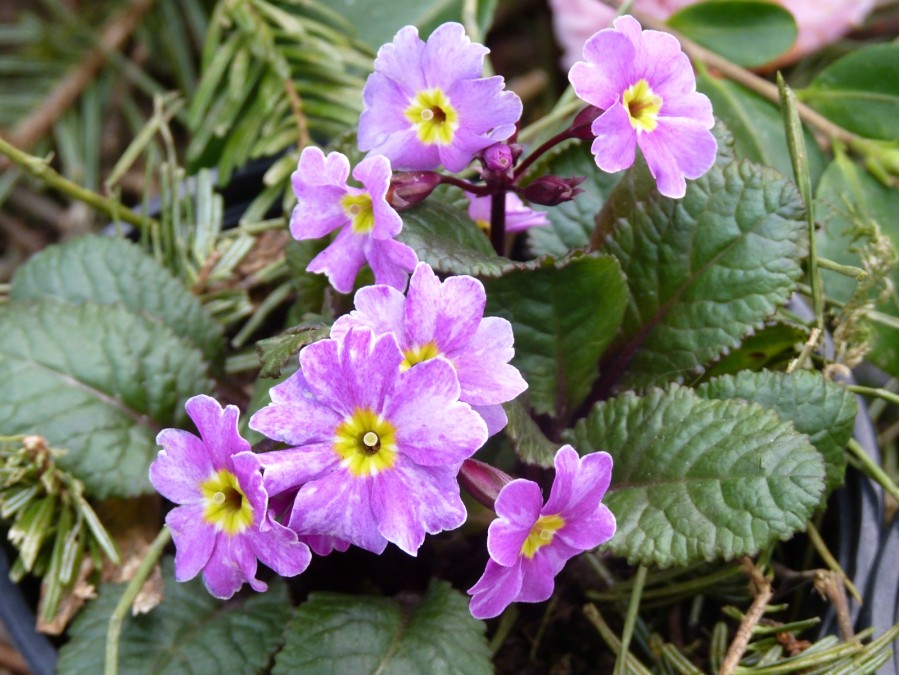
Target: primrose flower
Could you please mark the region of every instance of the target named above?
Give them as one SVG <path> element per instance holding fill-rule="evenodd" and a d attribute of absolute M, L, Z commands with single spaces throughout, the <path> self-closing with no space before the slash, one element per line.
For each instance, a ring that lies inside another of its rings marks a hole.
<path fill-rule="evenodd" d="M 325 535 L 380 554 L 389 541 L 413 556 L 426 535 L 461 526 L 466 516 L 456 477 L 460 464 L 477 450 L 488 437 L 484 422 L 467 404 L 459 401 L 459 385 L 452 367 L 444 359 L 434 359 L 415 368 L 402 370 L 404 357 L 393 334 L 376 336 L 368 328 L 353 328 L 340 340 L 326 339 L 304 348 L 300 355 L 300 369 L 286 381 L 270 389 L 271 403 L 251 417 L 250 428 L 295 447 L 260 455 L 266 485 L 271 495 L 297 489 L 288 526 L 304 535 Z"/>
<path fill-rule="evenodd" d="M 484 288 L 480 281 L 470 276 L 453 276 L 442 282 L 428 265 L 420 262 L 413 273 L 406 296 L 387 286 L 368 286 L 358 290 L 354 300 L 356 309 L 338 319 L 332 327 L 331 337 L 341 339 L 355 327 L 368 327 L 378 334 L 394 334 L 404 355 L 399 368 L 416 370 L 417 365 L 445 359 L 452 365 L 460 386 L 459 398 L 473 407 L 486 420 L 490 436 L 503 428 L 507 420 L 501 404 L 515 398 L 528 387 L 517 369 L 508 363 L 514 354 L 512 326 L 505 318 L 483 316 L 486 299 Z"/>
<path fill-rule="evenodd" d="M 415 27 L 407 25 L 396 34 L 393 41 L 379 49 L 374 68 L 363 89 L 364 109 L 360 117 L 358 139 L 360 149 L 388 156 L 396 169 L 432 169 L 442 165 L 454 172 L 462 170 L 479 151 L 512 135 L 522 112 L 522 101 L 512 92 L 504 91 L 504 79 L 499 76 L 482 78 L 483 59 L 489 50 L 482 45 L 472 43 L 459 23 L 445 23 L 433 31 L 426 43 L 421 40 Z"/>
<path fill-rule="evenodd" d="M 549 224 L 549 220 L 544 212 L 533 210 L 525 205 L 517 195 L 511 192 L 507 192 L 505 198 L 506 222 L 506 232 L 515 233 L 523 231 L 533 227 L 545 226 Z M 465 193 L 469 201 L 468 215 L 482 230 L 489 233 L 491 216 L 491 196 L 478 197 L 469 193 Z"/>
<path fill-rule="evenodd" d="M 593 123 L 591 129 L 595 137 L 591 150 L 600 169 L 611 173 L 630 167 L 635 159 L 635 145 L 639 146 L 662 195 L 674 198 L 683 198 L 686 188 L 685 178 L 697 179 L 711 167 L 715 159 L 717 144 L 710 130 L 714 123 L 710 99 L 696 91 L 695 77 L 689 60 L 674 37 L 659 31 L 642 31 L 638 22 L 630 16 L 621 16 L 614 21 L 614 28 L 598 31 L 584 45 L 584 61 L 575 63 L 569 73 L 569 79 L 577 95 L 590 104 L 605 110 Z"/>
<path fill-rule="evenodd" d="M 556 476 L 547 503 L 543 505 L 541 490 L 536 483 L 522 479 L 512 480 L 501 489 L 494 506 L 498 517 L 489 527 L 487 544 L 490 557 L 483 575 L 468 592 L 471 596 L 470 611 L 474 617 L 482 619 L 498 616 L 511 602 L 540 602 L 548 599 L 553 592 L 555 576 L 562 570 L 566 561 L 581 552 L 595 547 L 611 539 L 616 530 L 615 517 L 601 501 L 609 485 L 612 471 L 612 458 L 605 452 L 593 453 L 581 458 L 570 445 L 564 445 L 557 453 L 555 459 Z"/>
<path fill-rule="evenodd" d="M 363 189 L 347 186 L 350 169 L 349 160 L 342 153 L 332 152 L 326 157 L 320 148 L 309 146 L 302 151 L 297 170 L 291 176 L 293 189 L 298 201 L 291 215 L 290 230 L 293 237 L 299 240 L 320 238 L 339 228 L 343 228 L 334 241 L 311 261 L 307 268 L 310 272 L 326 274 L 334 288 L 343 293 L 351 293 L 357 272 L 368 261 L 377 282 L 403 289 L 418 257 L 410 247 L 393 239 L 402 230 L 402 219 L 386 200 L 391 174 L 390 162 L 385 156 L 373 155 L 360 162 L 353 171 L 353 177 L 364 185 Z"/>
<path fill-rule="evenodd" d="M 255 591 L 265 591 L 268 585 L 255 578 L 258 559 L 281 576 L 292 576 L 304 572 L 311 559 L 309 548 L 298 540 L 297 535 L 271 518 L 268 512 L 268 496 L 264 488 L 259 458 L 237 431 L 238 409 L 230 405 L 224 409 L 212 398 L 200 394 L 186 401 L 186 410 L 200 433 L 200 437 L 179 429 L 165 429 L 158 434 L 157 443 L 163 447 L 150 467 L 150 480 L 157 492 L 180 506 L 167 513 L 166 521 L 176 545 L 175 576 L 178 581 L 188 581 L 202 571 L 203 581 L 211 594 L 224 600 L 230 597 L 247 581 Z"/>

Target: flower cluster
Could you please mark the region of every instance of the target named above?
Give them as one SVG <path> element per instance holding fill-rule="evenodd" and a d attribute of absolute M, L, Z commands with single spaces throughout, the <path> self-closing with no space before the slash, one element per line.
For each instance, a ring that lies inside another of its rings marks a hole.
<path fill-rule="evenodd" d="M 569 75 L 577 94 L 589 103 L 568 128 L 525 158 L 514 136 L 523 105 L 498 76 L 481 78 L 485 48 L 468 40 L 460 24 L 443 24 L 424 42 L 413 27 L 405 27 L 380 51 L 364 89 L 358 139 L 367 156 L 352 169 L 346 155 L 310 147 L 303 149 L 291 183 L 298 202 L 290 218 L 290 233 L 299 240 L 336 236 L 309 264 L 308 271 L 325 274 L 337 292 L 352 293 L 359 270 L 368 263 L 376 284 L 357 290 L 353 310 L 335 320 L 329 336 L 302 349 L 297 372 L 269 390 L 271 402 L 251 416 L 248 426 L 277 444 L 277 450 L 256 454 L 237 432 L 238 410 L 201 395 L 190 399 L 186 408 L 200 435 L 169 428 L 157 436 L 162 449 L 149 470 L 154 487 L 177 505 L 166 517 L 177 547 L 176 577 L 183 581 L 201 573 L 210 593 L 227 599 L 247 581 L 256 591 L 266 588 L 255 576 L 258 561 L 286 577 L 304 572 L 312 556 L 356 546 L 380 554 L 390 543 L 415 556 L 427 535 L 460 527 L 467 519 L 459 484 L 498 515 L 488 532 L 489 561 L 481 579 L 470 589 L 473 616 L 495 617 L 512 602 L 538 602 L 551 596 L 554 578 L 570 557 L 610 540 L 616 521 L 601 500 L 610 483 L 613 459 L 603 452 L 580 457 L 571 446 L 561 447 L 555 458 L 556 477 L 545 505 L 537 483 L 508 476 L 471 459 L 487 440 L 508 424 L 504 407 L 528 387 L 513 363 L 513 326 L 503 318 L 484 316 L 487 295 L 481 282 L 470 276 L 439 277 L 407 244 L 396 240 L 404 225 L 399 212 L 425 199 L 442 182 L 466 191 L 471 219 L 487 231 L 498 253 L 504 253 L 505 235 L 548 224 L 546 213 L 532 211 L 520 198 L 551 207 L 577 197 L 583 177 L 537 176 L 519 185 L 533 161 L 561 140 L 593 138 L 592 151 L 601 170 L 614 171 L 629 167 L 640 147 L 663 195 L 682 197 L 686 178 L 696 178 L 711 166 L 715 151 L 709 100 L 697 93 L 690 65 L 672 37 L 642 29 L 628 16 L 588 40 L 584 62 L 575 65 Z M 478 160 L 479 178 L 469 182 L 434 170 L 460 171 Z"/>

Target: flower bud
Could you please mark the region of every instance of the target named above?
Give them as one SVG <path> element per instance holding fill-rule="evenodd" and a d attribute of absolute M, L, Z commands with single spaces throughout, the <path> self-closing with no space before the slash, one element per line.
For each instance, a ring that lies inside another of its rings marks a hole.
<path fill-rule="evenodd" d="M 472 459 L 468 459 L 463 462 L 458 478 L 461 485 L 468 492 L 481 504 L 494 511 L 494 503 L 500 491 L 505 485 L 513 480 L 511 476 L 496 468 L 480 461 Z"/>
<path fill-rule="evenodd" d="M 577 113 L 569 129 L 570 137 L 591 141 L 595 138 L 591 128 L 593 123 L 604 111 L 594 105 L 588 105 Z"/>
<path fill-rule="evenodd" d="M 576 187 L 584 181 L 585 177 L 579 176 L 564 178 L 558 176 L 551 175 L 540 177 L 518 192 L 529 202 L 549 206 L 554 206 L 573 199 L 584 190 Z"/>
<path fill-rule="evenodd" d="M 482 154 L 482 160 L 486 171 L 497 173 L 505 173 L 512 169 L 514 164 L 515 160 L 511 147 L 503 143 L 497 143 L 486 148 Z"/>
<path fill-rule="evenodd" d="M 431 171 L 409 171 L 407 172 L 396 172 L 392 175 L 389 188 L 386 197 L 387 202 L 396 210 L 405 210 L 426 199 L 441 182 L 441 174 Z"/>

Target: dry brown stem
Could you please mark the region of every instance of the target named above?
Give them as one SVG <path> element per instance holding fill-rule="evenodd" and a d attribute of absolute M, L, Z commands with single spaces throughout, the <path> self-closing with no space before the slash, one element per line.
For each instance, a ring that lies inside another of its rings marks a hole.
<path fill-rule="evenodd" d="M 750 579 L 752 589 L 755 597 L 748 611 L 744 616 L 719 670 L 718 675 L 728 675 L 734 671 L 743 655 L 752 635 L 752 630 L 759 622 L 773 594 L 770 580 L 764 576 L 748 557 L 744 557 L 741 562 L 745 572 Z"/>

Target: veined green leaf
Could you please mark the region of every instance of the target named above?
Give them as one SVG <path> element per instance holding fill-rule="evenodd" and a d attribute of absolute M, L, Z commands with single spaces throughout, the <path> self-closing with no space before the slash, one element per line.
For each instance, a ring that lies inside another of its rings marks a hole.
<path fill-rule="evenodd" d="M 703 400 L 690 389 L 673 385 L 666 390 L 654 389 L 644 398 L 630 393 L 600 403 L 566 437 L 582 454 L 607 450 L 614 459 L 613 481 L 604 501 L 617 518 L 617 533 L 607 546 L 617 555 L 627 557 L 630 563 L 664 567 L 733 558 L 753 554 L 780 539 L 786 539 L 803 528 L 819 502 L 824 488 L 825 472 L 823 459 L 807 439 L 767 409 L 737 400 Z"/>
<path fill-rule="evenodd" d="M 386 598 L 352 596 L 333 593 L 315 593 L 299 608 L 285 629 L 285 647 L 276 655 L 274 673 L 389 673 L 399 675 L 440 672 L 448 674 L 473 675 L 492 672 L 489 650 L 484 635 L 484 624 L 470 616 L 466 599 L 444 581 L 432 581 L 424 596 L 416 603 L 402 603 Z"/>
<path fill-rule="evenodd" d="M 146 472 L 157 450 L 155 436 L 164 426 L 179 426 L 187 422 L 183 407 L 188 397 L 211 390 L 202 354 L 163 325 L 129 312 L 120 305 L 105 306 L 86 303 L 76 306 L 41 300 L 31 304 L 12 303 L 2 317 L 0 336 L 0 428 L 4 434 L 41 434 L 54 446 L 68 449 L 68 453 L 59 458 L 59 465 L 83 481 L 89 494 L 97 497 L 138 495 L 152 490 Z"/>

